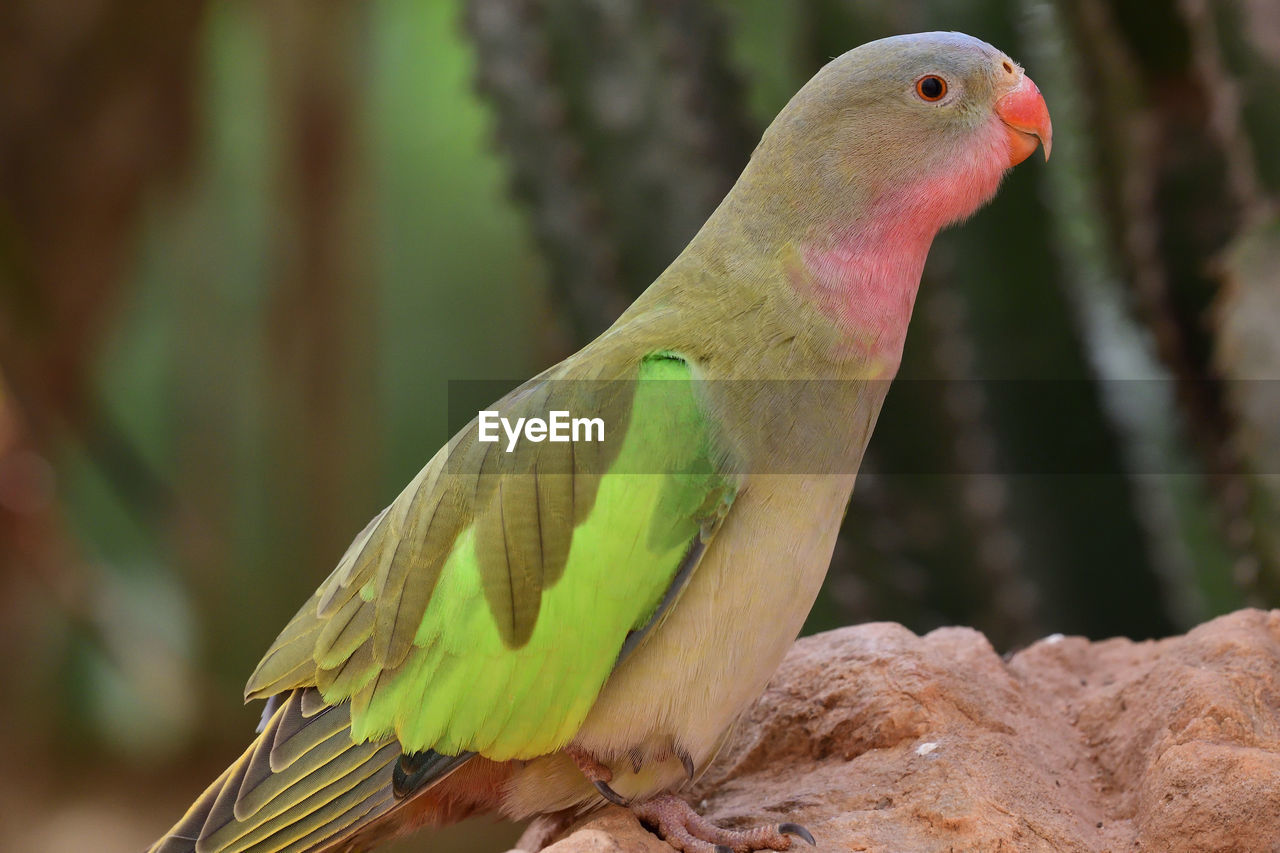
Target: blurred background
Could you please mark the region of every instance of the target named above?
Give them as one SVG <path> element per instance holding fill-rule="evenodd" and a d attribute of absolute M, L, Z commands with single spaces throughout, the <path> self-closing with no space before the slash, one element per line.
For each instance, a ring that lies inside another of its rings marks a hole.
<path fill-rule="evenodd" d="M 156 837 L 247 742 L 260 710 L 241 706 L 242 683 L 275 634 L 363 526 L 445 441 L 449 379 L 522 380 L 596 335 L 675 255 L 734 180 L 767 121 L 825 60 L 874 37 L 926 29 L 963 29 L 1021 60 L 1047 96 L 1056 129 L 1053 160 L 1016 169 L 993 205 L 934 245 L 899 382 L 889 396 L 823 594 L 806 630 L 891 618 L 921 632 L 943 624 L 973 624 L 1006 651 L 1051 632 L 1160 637 L 1238 607 L 1280 605 L 1280 230 L 1272 202 L 1280 185 L 1280 6 L 1269 0 L 428 0 L 210 2 L 154 0 L 8 0 L 0 10 L 0 728 L 0 849 L 28 851 L 137 850 Z M 509 827 L 454 830 L 431 850 L 503 850 Z"/>

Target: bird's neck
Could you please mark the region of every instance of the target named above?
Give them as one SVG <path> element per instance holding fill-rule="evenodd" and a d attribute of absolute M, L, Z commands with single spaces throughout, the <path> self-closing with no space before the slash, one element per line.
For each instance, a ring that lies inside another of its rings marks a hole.
<path fill-rule="evenodd" d="M 928 251 L 937 232 L 971 214 L 996 192 L 1008 160 L 1008 145 L 998 128 L 978 135 L 969 147 L 953 151 L 945 166 L 895 184 L 891 175 L 880 181 L 836 182 L 803 171 L 813 164 L 793 158 L 773 159 L 758 152 L 728 196 L 673 265 L 628 313 L 638 316 L 656 308 L 695 310 L 697 293 L 706 299 L 708 289 L 717 288 L 720 306 L 727 301 L 743 312 L 774 304 L 777 317 L 756 323 L 762 335 L 790 340 L 800 336 L 812 342 L 811 353 L 841 375 L 892 379 L 898 368 Z M 795 334 L 779 334 L 790 315 Z"/>
<path fill-rule="evenodd" d="M 791 286 L 833 320 L 843 333 L 842 356 L 876 364 L 888 379 L 897 372 L 926 257 L 935 232 L 897 224 L 890 220 L 880 220 L 868 227 L 856 226 L 831 235 L 828 239 L 802 244 L 787 273 Z"/>
<path fill-rule="evenodd" d="M 941 229 L 972 214 L 995 193 L 1004 171 L 999 162 L 976 156 L 969 166 L 923 177 L 880 195 L 851 223 L 833 223 L 814 232 L 817 236 L 801 242 L 788 274 L 791 285 L 837 323 L 846 338 L 847 355 L 882 367 L 890 379 L 897 372 L 926 259 L 934 238 Z"/>

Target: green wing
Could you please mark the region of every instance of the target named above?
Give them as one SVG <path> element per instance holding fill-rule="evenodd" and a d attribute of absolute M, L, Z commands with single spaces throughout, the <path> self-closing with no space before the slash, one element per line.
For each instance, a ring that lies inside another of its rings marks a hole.
<path fill-rule="evenodd" d="M 614 382 L 583 378 L 570 367 L 530 381 L 494 406 L 510 419 L 561 410 L 605 420 L 604 443 L 521 442 L 515 450 L 478 440 L 474 421 L 431 461 L 399 497 L 358 536 L 333 573 L 276 640 L 248 684 L 245 696 L 256 699 L 315 684 L 328 704 L 350 701 L 351 735 L 358 741 L 395 735 L 404 751 L 475 752 L 496 760 L 532 757 L 557 750 L 574 737 L 627 642 L 659 616 L 681 568 L 691 569 L 734 499 L 738 482 L 720 453 L 713 423 L 701 404 L 691 367 L 682 357 L 666 353 L 647 356 Z"/>

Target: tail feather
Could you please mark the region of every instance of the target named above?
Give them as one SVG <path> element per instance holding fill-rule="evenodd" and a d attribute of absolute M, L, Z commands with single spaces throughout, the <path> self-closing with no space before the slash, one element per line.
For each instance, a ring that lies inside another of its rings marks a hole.
<path fill-rule="evenodd" d="M 319 784 L 357 766 L 377 746 L 373 744 L 353 744 L 349 736 L 349 729 L 342 715 L 327 715 L 314 725 L 322 731 L 311 732 L 304 729 L 291 741 L 285 741 L 279 749 L 264 748 L 249 761 L 251 772 L 246 774 L 246 785 L 238 790 L 232 812 L 235 820 L 244 821 L 255 815 L 261 820 L 270 818 L 295 805 Z M 269 745 L 272 741 L 267 731 L 261 739 Z M 322 767 L 323 773 L 307 777 Z M 297 784 L 305 777 L 308 785 Z"/>
<path fill-rule="evenodd" d="M 153 845 L 148 853 L 295 853 L 330 850 L 408 800 L 396 793 L 393 778 L 401 756 L 401 745 L 394 739 L 356 744 L 351 738 L 348 704 L 326 706 L 315 688 L 302 688 L 281 696 L 258 736 L 245 752 L 210 785 L 171 831 Z M 435 781 L 445 776 L 456 764 L 443 769 Z"/>
<path fill-rule="evenodd" d="M 294 853 L 321 848 L 323 842 L 336 842 L 340 836 L 357 830 L 362 824 L 353 825 L 349 819 L 378 817 L 397 803 L 387 783 L 391 767 L 400 754 L 395 744 L 388 744 L 375 752 L 354 768 L 342 770 L 325 783 L 291 806 L 264 820 L 261 815 L 255 815 L 246 821 L 232 821 L 206 836 L 197 847 L 197 853 L 244 853 L 270 850 L 274 853 Z"/>
<path fill-rule="evenodd" d="M 365 826 L 370 824 L 391 807 L 376 801 L 371 803 L 361 803 L 336 816 L 330 822 L 319 827 L 307 835 L 299 839 L 286 849 L 290 853 L 299 853 L 320 849 L 327 839 L 336 839 L 339 835 L 343 839 L 350 837 L 350 832 L 343 832 L 341 828 L 349 826 Z M 330 845 L 327 849 L 333 849 Z"/>
<path fill-rule="evenodd" d="M 216 796 L 236 768 L 234 764 L 222 773 L 191 806 L 181 820 L 150 848 L 148 853 L 194 853 L 198 840 Z"/>

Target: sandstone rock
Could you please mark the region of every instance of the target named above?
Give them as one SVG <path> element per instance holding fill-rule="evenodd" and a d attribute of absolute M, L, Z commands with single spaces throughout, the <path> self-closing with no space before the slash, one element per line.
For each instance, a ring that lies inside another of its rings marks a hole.
<path fill-rule="evenodd" d="M 725 751 L 690 794 L 700 811 L 727 826 L 789 820 L 805 823 L 818 839 L 818 851 L 923 851 L 1189 851 L 1280 851 L 1280 611 L 1245 610 L 1211 621 L 1182 637 L 1153 642 L 1050 637 L 1003 661 L 980 633 L 951 627 L 920 637 L 895 624 L 866 624 L 799 640 L 762 697 L 747 711 Z M 548 853 L 655 853 L 654 838 L 621 808 L 602 811 L 548 849 Z"/>

